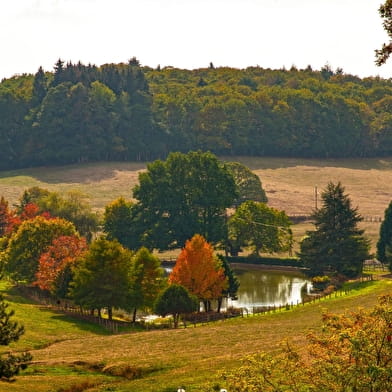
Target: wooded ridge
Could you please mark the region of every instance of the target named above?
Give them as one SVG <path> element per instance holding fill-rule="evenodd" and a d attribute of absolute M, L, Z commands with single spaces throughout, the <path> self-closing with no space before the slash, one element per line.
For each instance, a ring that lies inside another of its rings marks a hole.
<path fill-rule="evenodd" d="M 159 68 L 142 67 L 135 57 L 127 63 L 108 64 L 100 66 L 66 63 L 58 59 L 53 72 L 45 72 L 41 67 L 35 75 L 23 74 L 0 82 L 0 138 L 1 142 L 0 169 L 97 161 L 149 161 L 165 157 L 172 151 L 208 150 L 220 155 L 311 157 L 344 157 L 389 156 L 392 151 L 392 80 L 378 77 L 359 78 L 326 65 L 320 70 L 314 70 L 309 66 L 305 69 L 275 70 L 253 67 L 238 69 L 225 67 L 215 68 L 211 63 L 209 68 L 187 70 L 170 67 Z"/>

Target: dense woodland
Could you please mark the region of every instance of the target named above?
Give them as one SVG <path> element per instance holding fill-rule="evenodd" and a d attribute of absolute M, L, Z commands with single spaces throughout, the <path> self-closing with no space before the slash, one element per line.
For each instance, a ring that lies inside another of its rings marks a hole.
<path fill-rule="evenodd" d="M 376 77 L 362 79 L 326 65 L 320 70 L 305 69 L 275 70 L 251 67 L 245 69 L 215 68 L 212 63 L 207 69 L 185 70 L 172 67 L 156 68 L 142 67 L 137 59 L 133 58 L 127 63 L 100 66 L 66 63 L 58 59 L 52 72 L 45 72 L 41 67 L 35 75 L 20 75 L 0 82 L 0 138 L 1 142 L 0 169 L 47 165 L 53 165 L 104 160 L 152 160 L 165 157 L 172 151 L 210 150 L 216 154 L 227 155 L 321 157 L 355 157 L 391 155 L 392 148 L 392 81 Z"/>

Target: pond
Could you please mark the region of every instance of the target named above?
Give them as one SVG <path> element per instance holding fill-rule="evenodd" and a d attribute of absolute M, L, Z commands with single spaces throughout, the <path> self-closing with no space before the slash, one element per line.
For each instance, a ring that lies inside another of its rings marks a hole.
<path fill-rule="evenodd" d="M 227 307 L 247 308 L 250 313 L 253 307 L 272 306 L 277 306 L 301 303 L 304 296 L 310 292 L 311 286 L 310 280 L 299 270 L 292 271 L 280 270 L 268 270 L 257 265 L 247 264 L 245 265 L 231 265 L 240 283 L 240 285 L 237 296 L 237 300 L 228 300 L 223 305 L 223 309 Z M 171 273 L 171 268 L 165 268 L 167 274 Z"/>
<path fill-rule="evenodd" d="M 252 312 L 252 307 L 267 306 L 277 306 L 289 304 L 296 304 L 302 302 L 303 296 L 311 291 L 311 282 L 299 271 L 271 271 L 248 265 L 248 266 L 235 267 L 234 271 L 240 283 L 238 294 L 238 299 L 234 301 L 228 300 L 227 306 L 240 307 L 246 308 Z"/>

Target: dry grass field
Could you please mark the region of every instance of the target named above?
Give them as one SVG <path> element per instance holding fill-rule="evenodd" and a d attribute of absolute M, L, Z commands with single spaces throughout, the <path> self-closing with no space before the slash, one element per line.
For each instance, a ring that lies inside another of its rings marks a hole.
<path fill-rule="evenodd" d="M 290 215 L 309 215 L 315 207 L 316 202 L 315 191 L 316 186 L 318 191 L 318 203 L 320 203 L 320 194 L 329 181 L 342 183 L 351 198 L 353 205 L 358 207 L 360 213 L 367 218 L 380 219 L 392 198 L 392 158 L 378 159 L 374 158 L 370 159 L 311 160 L 286 158 L 221 157 L 223 160 L 240 162 L 246 165 L 260 177 L 269 199 L 269 206 L 284 210 Z M 110 162 L 45 168 L 39 168 L 0 172 L 0 193 L 12 204 L 16 202 L 24 189 L 33 186 L 38 186 L 57 191 L 78 190 L 88 195 L 94 208 L 101 212 L 105 205 L 119 196 L 131 199 L 133 186 L 138 183 L 138 174 L 146 168 L 145 163 L 124 163 Z M 373 252 L 377 239 L 380 222 L 365 221 L 363 226 L 372 242 Z M 304 234 L 305 230 L 313 228 L 311 224 L 305 223 L 293 228 L 297 240 Z"/>

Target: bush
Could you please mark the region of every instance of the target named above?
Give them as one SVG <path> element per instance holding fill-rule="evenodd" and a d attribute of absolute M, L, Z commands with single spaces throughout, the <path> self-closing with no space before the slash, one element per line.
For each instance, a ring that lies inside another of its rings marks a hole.
<path fill-rule="evenodd" d="M 315 291 L 324 291 L 330 283 L 331 281 L 330 277 L 326 275 L 322 276 L 316 276 L 311 279 L 312 284 Z"/>

